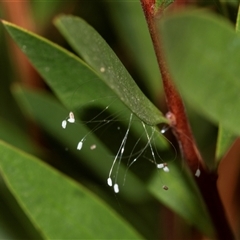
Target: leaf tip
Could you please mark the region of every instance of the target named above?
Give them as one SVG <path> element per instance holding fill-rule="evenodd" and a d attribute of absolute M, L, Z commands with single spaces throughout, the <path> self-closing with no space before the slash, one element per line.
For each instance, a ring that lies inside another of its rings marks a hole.
<path fill-rule="evenodd" d="M 64 18 L 67 18 L 71 16 L 74 17 L 72 15 L 61 13 L 62 14 L 58 14 L 55 18 L 54 16 L 53 22 L 55 26 L 58 26 Z"/>
<path fill-rule="evenodd" d="M 4 25 L 8 25 L 9 23 L 9 22 L 5 20 L 0 18 L 1 23 Z"/>
<path fill-rule="evenodd" d="M 12 26 L 12 27 L 16 26 L 16 25 L 12 23 L 0 18 L 0 20 L 4 26 Z"/>
<path fill-rule="evenodd" d="M 54 25 L 57 25 L 60 21 L 61 18 L 67 15 L 60 13 L 62 14 L 59 14 L 53 18 L 53 21 Z"/>

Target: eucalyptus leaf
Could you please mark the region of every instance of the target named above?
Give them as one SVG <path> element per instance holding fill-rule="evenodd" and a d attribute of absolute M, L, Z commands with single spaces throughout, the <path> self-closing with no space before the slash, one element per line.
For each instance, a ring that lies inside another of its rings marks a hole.
<path fill-rule="evenodd" d="M 95 71 L 76 56 L 57 45 L 41 37 L 6 21 L 2 21 L 7 30 L 21 49 L 27 56 L 33 65 L 38 71 L 61 100 L 68 98 L 68 108 L 79 108 L 83 103 L 95 101 L 96 105 L 106 107 L 106 98 L 108 103 L 116 99 L 116 95 L 143 121 L 151 125 L 155 125 L 159 123 L 168 122 L 167 120 L 157 109 L 142 93 L 111 49 L 107 45 L 93 29 L 82 20 L 76 18 L 87 31 L 84 40 L 86 51 L 90 54 L 88 58 L 96 64 Z M 86 92 L 82 91 L 80 96 L 77 90 L 81 88 L 87 84 L 90 91 Z M 108 78 L 108 82 L 104 81 L 116 92 L 111 91 L 100 79 L 107 80 Z M 87 48 L 91 40 L 91 45 L 98 44 L 93 48 Z M 123 107 L 118 101 L 117 109 Z M 86 31 L 83 29 L 78 29 L 78 31 Z M 105 58 L 100 58 L 101 54 Z M 95 40 L 100 41 L 94 43 Z"/>
<path fill-rule="evenodd" d="M 116 33 L 118 38 L 121 42 L 121 47 L 123 44 L 124 49 L 127 53 L 127 57 L 130 62 L 131 66 L 135 67 L 140 78 L 141 84 L 143 84 L 145 88 L 148 92 L 150 97 L 155 101 L 159 100 L 163 93 L 162 85 L 161 76 L 153 46 L 149 32 L 144 14 L 142 9 L 140 1 L 113 1 L 115 2 L 110 1 L 107 3 L 110 10 L 111 18 L 114 25 L 114 31 L 116 28 Z"/>
<path fill-rule="evenodd" d="M 182 170 L 180 164 L 171 164 L 171 161 L 169 165 L 170 172 L 168 173 L 157 174 L 153 175 L 152 179 L 148 183 L 148 188 L 151 193 L 158 199 L 167 206 L 174 210 L 178 214 L 186 220 L 189 224 L 193 225 L 202 232 L 210 237 L 214 237 L 214 229 L 208 212 L 196 185 L 191 175 L 188 171 Z M 167 191 L 163 189 L 165 185 L 168 189 Z M 194 221 L 195 218 L 198 221 Z"/>
<path fill-rule="evenodd" d="M 20 148 L 22 150 L 32 154 L 35 154 L 39 152 L 36 147 L 30 139 L 25 133 L 23 129 L 20 129 L 20 128 L 5 120 L 0 118 L 0 123 L 1 127 L 0 132 L 0 139 L 16 147 Z"/>
<path fill-rule="evenodd" d="M 120 187 L 120 195 L 127 199 L 136 203 L 144 199 L 149 198 L 149 193 L 161 202 L 168 206 L 193 225 L 210 236 L 213 234 L 212 226 L 207 212 L 192 178 L 184 173 L 181 166 L 174 161 L 169 163 L 170 173 L 167 173 L 155 171 L 147 181 L 143 182 L 142 178 L 143 172 L 139 173 L 139 179 L 131 173 L 131 169 L 129 169 L 126 182 L 124 187 Z M 102 179 L 106 179 L 110 168 L 110 165 L 114 157 L 109 153 L 105 147 L 93 134 L 89 135 L 87 140 L 83 148 L 80 152 L 76 151 L 76 143 L 79 138 L 78 136 L 83 136 L 89 131 L 84 125 L 76 123 L 74 128 L 70 127 L 65 130 L 60 129 L 60 124 L 56 124 L 66 112 L 60 105 L 46 94 L 31 91 L 21 88 L 23 89 L 15 89 L 14 93 L 21 104 L 36 121 L 39 125 L 43 127 L 57 139 L 70 149 L 74 153 Z M 120 166 L 119 176 L 124 176 L 126 173 L 123 166 Z M 94 151 L 90 151 L 90 147 L 92 143 L 95 143 L 98 148 Z M 169 188 L 168 192 L 162 189 L 163 184 L 166 184 Z M 196 217 L 199 221 L 195 221 Z M 47 119 L 45 115 L 49 116 Z"/>
<path fill-rule="evenodd" d="M 101 36 L 89 25 L 81 18 L 73 16 L 60 16 L 55 22 L 55 24 L 77 53 L 81 55 L 86 62 L 93 68 L 98 75 L 120 98 L 138 117 L 148 124 L 152 125 L 156 125 L 157 123 L 166 122 L 166 120 L 156 107 L 149 101 L 141 91 L 123 65 L 116 55 Z"/>
<path fill-rule="evenodd" d="M 34 236 L 30 236 L 23 227 L 17 220 L 14 211 L 14 215 L 13 213 L 9 207 L 9 203 L 8 205 L 4 200 L 2 196 L 2 192 L 1 192 L 0 197 L 0 202 L 1 206 L 0 211 L 0 239 L 29 239 Z M 2 180 L 1 178 L 0 183 L 0 190 L 2 191 Z M 42 239 L 40 238 L 42 237 L 38 236 L 39 239 Z"/>
<path fill-rule="evenodd" d="M 39 239 L 39 240 L 43 239 L 41 235 L 36 229 L 35 227 L 26 215 L 24 211 L 19 205 L 4 182 L 2 177 L 1 170 L 0 171 L 0 202 L 1 206 L 0 211 L 0 239 Z"/>
<path fill-rule="evenodd" d="M 140 235 L 138 234 L 115 213 L 110 209 L 98 198 L 83 187 L 45 164 L 37 159 L 14 148 L 3 142 L 0 142 L 0 171 L 3 178 L 10 190 L 24 210 L 28 216 L 44 238 L 51 239 L 86 239 L 107 238 L 112 239 L 118 237 L 125 239 L 141 239 Z"/>
<path fill-rule="evenodd" d="M 240 127 L 239 123 L 240 111 L 238 111 L 240 104 L 240 81 L 239 83 L 240 69 L 238 64 L 240 61 L 240 39 L 234 31 L 233 27 L 227 22 L 221 18 L 204 11 L 187 11 L 176 14 L 167 16 L 159 25 L 164 46 L 164 52 L 173 79 L 188 102 L 198 111 L 217 123 L 219 123 L 234 133 L 240 134 Z"/>
<path fill-rule="evenodd" d="M 94 108 L 101 108 L 103 112 L 107 110 L 113 114 L 118 121 L 127 122 L 132 112 L 124 105 L 116 94 L 96 75 L 94 71 L 75 55 L 50 42 L 49 41 L 16 26 L 5 22 L 5 26 L 10 32 L 23 51 L 29 58 L 32 63 L 59 98 L 66 107 L 74 112 L 77 118 L 84 118 L 84 114 L 88 111 Z M 159 137 L 158 146 L 161 148 L 167 146 L 166 141 Z M 148 116 L 150 122 L 154 119 L 153 115 L 149 111 Z M 145 109 L 146 105 L 142 101 L 141 109 Z M 162 122 L 167 122 L 166 118 L 162 116 Z M 134 119 L 139 119 L 134 115 Z M 132 128 L 136 128 L 135 124 Z"/>
<path fill-rule="evenodd" d="M 84 164 L 92 169 L 96 176 L 100 177 L 101 181 L 107 183 L 108 173 L 114 158 L 115 153 L 111 153 L 107 148 L 91 131 L 86 125 L 78 121 L 72 125 L 68 124 L 67 129 L 62 129 L 61 124 L 62 120 L 68 115 L 68 111 L 59 104 L 54 98 L 43 92 L 35 92 L 22 88 L 16 86 L 14 90 L 14 94 L 24 112 L 26 113 L 48 132 L 58 141 L 62 143 L 64 148 L 66 148 L 78 157 Z M 123 188 L 120 187 L 120 191 L 122 195 L 133 201 L 137 201 L 137 199 L 141 199 L 145 196 L 147 196 L 146 192 L 141 182 L 130 172 L 128 172 L 127 181 L 128 184 Z M 77 150 L 77 146 L 80 140 L 87 135 L 87 137 L 83 144 L 81 151 Z M 122 164 L 119 168 L 119 176 L 124 176 L 126 170 Z M 97 148 L 92 152 L 91 147 L 94 144 Z"/>

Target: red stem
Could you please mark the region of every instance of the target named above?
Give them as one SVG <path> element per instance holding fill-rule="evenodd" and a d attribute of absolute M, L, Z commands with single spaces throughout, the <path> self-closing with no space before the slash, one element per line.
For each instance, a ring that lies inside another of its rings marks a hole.
<path fill-rule="evenodd" d="M 180 96 L 172 82 L 171 78 L 166 66 L 163 56 L 162 49 L 155 22 L 155 17 L 156 13 L 154 10 L 154 6 L 155 0 L 141 0 L 143 8 L 148 25 L 150 33 L 153 43 L 158 62 L 162 77 L 166 100 L 169 111 L 170 114 L 167 115 L 172 123 L 171 126 L 174 133 L 179 143 L 183 157 L 188 163 L 188 166 L 194 174 L 198 168 L 199 164 L 202 165 L 202 160 L 199 152 L 196 146 L 195 141 L 192 134 L 185 111 L 184 105 Z"/>
<path fill-rule="evenodd" d="M 170 120 L 172 130 L 178 141 L 183 158 L 187 163 L 193 174 L 195 174 L 197 169 L 200 169 L 201 173 L 200 177 L 195 179 L 207 207 L 216 231 L 218 239 L 229 240 L 234 239 L 232 232 L 229 226 L 221 200 L 217 188 L 217 174 L 208 171 L 203 163 L 202 159 L 195 142 L 185 111 L 184 105 L 181 97 L 174 85 L 170 75 L 164 58 L 161 41 L 156 26 L 156 16 L 161 16 L 164 10 L 160 7 L 156 12 L 155 0 L 141 0 L 141 2 L 150 33 L 157 58 L 159 68 L 161 72 L 167 105 L 169 112 L 167 116 Z"/>

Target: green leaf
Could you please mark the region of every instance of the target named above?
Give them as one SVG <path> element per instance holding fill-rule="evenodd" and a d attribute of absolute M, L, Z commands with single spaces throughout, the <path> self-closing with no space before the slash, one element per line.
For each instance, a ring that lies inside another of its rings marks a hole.
<path fill-rule="evenodd" d="M 92 75 L 92 71 L 84 64 L 79 64 L 80 60 L 74 56 L 40 38 L 8 25 L 12 32 L 21 43 L 25 43 L 22 47 L 31 57 L 37 63 L 38 53 L 42 58 L 42 66 L 39 61 L 38 69 L 41 69 L 40 73 L 44 76 L 63 102 L 69 108 L 75 107 L 80 108 L 81 104 L 97 104 L 104 107 L 106 106 L 106 96 L 111 96 L 107 99 L 112 99 L 113 93 L 100 81 L 96 75 L 81 82 L 77 82 L 89 75 L 89 71 Z M 106 179 L 113 159 L 102 143 L 91 134 L 88 137 L 88 142 L 86 142 L 86 148 L 83 148 L 80 152 L 75 149 L 78 141 L 89 132 L 81 123 L 77 123 L 66 131 L 61 128 L 61 121 L 67 116 L 68 112 L 63 109 L 56 103 L 51 104 L 51 102 L 46 96 L 38 97 L 24 91 L 24 94 L 20 93 L 22 100 L 22 104 L 29 109 L 29 111 L 45 129 L 62 142 L 66 146 L 84 159 L 85 163 L 93 169 L 102 179 Z M 192 194 L 186 196 L 188 201 L 185 201 L 185 194 L 181 194 L 182 190 L 177 191 L 178 187 L 171 189 L 175 182 L 180 180 L 173 176 L 165 184 L 171 186 L 164 201 L 168 206 L 175 210 L 181 208 L 178 213 L 193 224 L 203 230 L 202 219 L 200 225 L 192 218 L 199 209 L 204 209 Z M 120 193 L 136 201 L 143 198 L 146 194 L 146 190 L 142 182 L 136 178 L 129 171 L 126 185 Z M 154 189 L 149 190 L 161 201 L 161 197 L 166 191 L 160 191 L 162 184 L 161 179 L 157 177 L 159 180 L 158 185 L 154 185 Z M 79 67 L 84 66 L 86 70 L 85 74 L 72 78 L 65 78 L 65 76 L 76 72 L 79 74 Z M 192 192 L 192 188 L 187 184 L 183 181 L 181 185 L 186 192 Z M 96 143 L 100 152 L 88 151 L 92 143 Z M 190 206 L 191 211 L 181 211 L 190 203 L 195 204 Z M 201 210 L 200 218 L 206 217 L 205 212 Z M 118 111 L 121 107 L 115 108 L 115 104 L 113 109 Z M 175 201 L 168 201 L 165 199 L 175 199 Z M 38 49 L 42 49 L 45 51 L 36 52 Z M 80 93 L 76 90 L 79 88 L 82 90 Z M 48 68 L 49 65 L 45 65 L 44 61 L 52 67 Z M 37 42 L 37 44 L 30 44 L 30 42 Z M 99 98 L 100 101 L 92 101 Z M 31 41 L 28 42 L 24 41 L 27 39 Z M 37 46 L 37 49 L 30 46 Z M 67 68 L 64 64 L 69 64 Z M 83 99 L 83 103 L 78 102 Z M 122 171 L 124 177 L 124 167 Z M 61 64 L 57 63 L 61 60 Z M 62 64 L 65 66 L 63 69 Z"/>
<path fill-rule="evenodd" d="M 145 96 L 138 87 L 123 65 L 112 50 L 101 36 L 89 25 L 82 19 L 74 16 L 61 16 L 54 22 L 58 28 L 78 54 L 82 56 L 85 61 L 93 68 L 98 75 L 120 98 L 127 106 L 145 122 L 151 125 L 155 125 L 158 123 L 165 121 L 162 115 L 159 111 Z M 151 119 L 149 119 L 149 115 L 151 115 Z"/>
<path fill-rule="evenodd" d="M 240 31 L 240 5 L 239 5 L 237 17 L 236 22 L 236 32 L 239 33 Z"/>
<path fill-rule="evenodd" d="M 216 160 L 218 161 L 222 160 L 221 159 L 226 153 L 230 147 L 236 139 L 236 134 L 232 134 L 230 131 L 220 124 L 219 127 L 217 143 L 216 154 Z M 240 22 L 240 13 L 239 8 L 236 23 L 236 32 L 239 33 L 240 31 L 239 20 Z"/>
<path fill-rule="evenodd" d="M 41 235 L 40 234 L 35 228 L 27 217 L 24 212 L 20 207 L 10 192 L 6 185 L 3 181 L 3 179 L 0 172 L 0 207 L 1 205 L 0 212 L 0 239 L 42 239 Z"/>
<path fill-rule="evenodd" d="M 70 164 L 74 163 L 73 155 L 76 156 L 84 167 L 85 171 L 83 169 L 84 174 L 89 171 L 90 177 L 84 179 L 84 184 L 95 192 L 100 192 L 100 196 L 108 201 L 109 204 L 119 210 L 119 206 L 115 198 L 112 197 L 113 191 L 107 184 L 107 178 L 116 152 L 110 152 L 100 139 L 88 129 L 86 125 L 77 121 L 72 125 L 68 125 L 66 129 L 62 129 L 61 124 L 62 119 L 68 114 L 67 110 L 62 107 L 53 97 L 46 93 L 22 88 L 21 89 L 17 84 L 14 89 L 14 94 L 23 110 L 37 122 L 38 126 L 40 126 L 53 137 L 62 144 L 62 151 Z M 118 176 L 118 180 L 120 191 L 119 196 L 122 200 L 135 203 L 129 208 L 125 209 L 125 205 L 121 202 L 121 209 L 120 213 L 140 230 L 142 234 L 147 234 L 148 238 L 152 238 L 154 235 L 154 230 L 150 231 L 147 224 L 145 223 L 154 221 L 154 213 L 145 215 L 144 212 L 148 211 L 150 206 L 145 204 L 149 204 L 149 199 L 154 200 L 147 191 L 141 178 L 139 178 L 129 170 L 126 176 L 126 169 L 122 163 L 119 168 Z M 81 151 L 77 151 L 77 143 L 85 135 L 88 134 Z M 137 212 L 137 215 L 134 211 L 130 211 L 136 204 L 140 204 L 145 207 Z M 110 131 L 104 131 L 104 134 L 110 138 L 111 146 L 113 143 Z M 92 144 L 96 144 L 96 149 L 92 150 L 90 148 Z M 117 139 L 117 132 L 114 136 L 115 142 Z M 126 177 L 124 186 L 122 185 L 124 177 Z M 81 171 L 79 168 L 79 176 L 81 176 Z M 68 149 L 65 153 L 64 153 L 64 149 Z M 95 178 L 92 180 L 92 176 Z"/>
<path fill-rule="evenodd" d="M 147 90 L 151 95 L 151 99 L 158 101 L 163 93 L 162 92 L 161 74 L 160 73 L 156 57 L 146 21 L 141 5 L 140 1 L 108 1 L 107 3 L 110 10 L 111 17 L 117 36 L 124 48 L 128 55 L 128 60 L 137 70 L 138 75 L 141 77 L 141 82 Z"/>
<path fill-rule="evenodd" d="M 168 173 L 163 172 L 160 177 L 158 174 L 153 175 L 152 179 L 148 183 L 148 188 L 151 193 L 164 204 L 169 207 L 175 212 L 185 219 L 188 223 L 194 226 L 202 232 L 210 237 L 214 237 L 214 229 L 211 220 L 201 196 L 191 174 L 189 172 L 182 170 L 180 164 L 171 164 L 171 161 L 169 165 L 170 172 Z M 169 188 L 168 191 L 163 189 L 163 185 L 165 185 Z"/>
<path fill-rule="evenodd" d="M 169 6 L 170 4 L 174 2 L 174 0 L 156 0 L 156 6 L 158 11 L 159 7 L 161 7 L 165 8 Z"/>
<path fill-rule="evenodd" d="M 228 129 L 225 128 L 220 125 L 219 128 L 217 144 L 216 153 L 216 159 L 218 163 L 221 159 L 227 152 L 236 139 L 236 135 L 231 133 Z"/>
<path fill-rule="evenodd" d="M 207 12 L 187 11 L 178 14 L 166 17 L 160 24 L 161 35 L 163 41 L 166 58 L 169 68 L 174 80 L 184 96 L 193 107 L 198 111 L 214 121 L 221 124 L 230 131 L 240 135 L 240 127 L 239 123 L 240 113 L 237 109 L 240 107 L 240 93 L 239 95 L 240 84 L 239 80 L 240 72 L 239 64 L 240 60 L 240 40 L 229 23 L 218 17 Z"/>
<path fill-rule="evenodd" d="M 140 179 L 137 179 L 129 169 L 127 177 L 127 181 L 124 187 L 120 191 L 120 195 L 129 200 L 135 202 L 140 201 L 148 196 L 147 190 L 161 202 L 168 206 L 193 225 L 210 236 L 212 235 L 212 226 L 207 212 L 195 185 L 192 178 L 182 172 L 181 166 L 175 166 L 176 161 L 170 164 L 169 162 L 170 174 L 159 174 L 157 170 L 148 180 L 143 183 L 142 178 L 143 173 L 138 174 Z M 64 130 L 60 129 L 60 122 L 61 116 L 64 116 L 67 112 L 63 109 L 54 101 L 45 94 L 42 94 L 24 89 L 16 89 L 15 93 L 20 101 L 34 117 L 38 123 L 66 146 L 74 153 L 81 158 L 84 163 L 93 169 L 96 175 L 102 179 L 106 179 L 110 168 L 111 163 L 114 157 L 109 153 L 101 142 L 93 135 L 89 135 L 85 146 L 80 152 L 76 151 L 76 143 L 80 137 L 77 136 L 84 136 L 89 130 L 82 125 L 71 128 Z M 90 145 L 94 142 L 97 146 L 97 152 L 89 151 Z M 162 187 L 163 183 L 170 187 L 168 191 L 163 190 Z M 125 172 L 122 165 L 119 176 L 124 176 Z M 139 136 L 143 133 L 139 132 Z M 101 162 L 97 160 L 101 158 Z M 196 217 L 199 221 L 195 221 Z M 49 116 L 47 119 L 45 115 Z M 59 122 L 58 126 L 56 122 Z"/>
<path fill-rule="evenodd" d="M 32 154 L 36 154 L 37 152 L 36 146 L 34 146 L 33 142 L 28 137 L 23 130 L 12 124 L 4 119 L 1 119 L 0 117 L 0 126 L 1 124 L 0 133 L 0 139 L 16 147 L 21 149 L 22 150 Z"/>
<path fill-rule="evenodd" d="M 0 24 L 0 43 L 1 59 L 0 68 L 1 76 L 0 83 L 1 81 L 0 94 L 0 104 L 1 114 L 0 112 L 1 117 L 7 121 L 12 124 L 21 127 L 19 128 L 23 128 L 25 127 L 23 119 L 18 107 L 11 94 L 10 87 L 14 78 L 14 80 L 16 79 L 20 80 L 17 71 L 17 69 L 13 67 L 16 66 L 12 63 L 17 60 L 15 58 L 11 58 L 11 55 L 8 50 L 9 50 L 9 40 L 6 36 L 5 38 L 6 32 L 2 24 Z M 1 12 L 2 8 L 0 7 L 1 8 L 0 13 L 0 20 L 1 18 Z"/>
<path fill-rule="evenodd" d="M 124 239 L 137 239 L 142 238 L 116 214 L 112 211 L 100 200 L 86 189 L 35 158 L 20 151 L 0 141 L 0 170 L 4 180 L 12 193 L 15 197 L 35 226 L 45 238 L 50 239 L 97 239 L 95 238 L 112 239 L 118 237 Z"/>
<path fill-rule="evenodd" d="M 0 194 L 0 202 L 1 206 L 0 211 L 0 239 L 17 239 L 21 238 L 24 239 L 29 238 L 28 234 L 23 231 L 25 230 L 18 225 L 20 225 L 18 221 L 17 221 L 15 217 L 10 210 L 9 207 L 3 199 L 2 196 L 2 194 Z M 0 181 L 0 190 L 2 190 L 2 186 L 1 188 L 2 182 L 2 178 Z"/>
<path fill-rule="evenodd" d="M 113 155 L 107 148 L 94 134 L 88 134 L 92 132 L 88 127 L 80 122 L 76 122 L 74 125 L 66 127 L 68 129 L 62 129 L 61 124 L 62 121 L 68 113 L 59 103 L 47 94 L 43 92 L 35 92 L 22 88 L 16 86 L 14 90 L 14 94 L 22 108 L 30 116 L 42 127 L 59 141 L 74 154 L 83 161 L 85 165 L 91 168 L 98 177 L 100 177 L 101 181 L 107 182 L 108 173 L 114 158 Z M 142 198 L 146 193 L 141 182 L 129 171 L 127 178 L 127 182 L 126 187 L 120 189 L 122 195 L 130 199 Z M 80 152 L 77 149 L 77 143 L 85 136 L 87 137 Z M 119 176 L 124 176 L 126 169 L 121 165 L 119 169 Z M 90 148 L 92 144 L 96 145 L 96 151 L 91 151 Z"/>
<path fill-rule="evenodd" d="M 67 108 L 78 108 L 83 105 L 94 101 L 97 106 L 101 106 L 105 108 L 111 102 L 112 107 L 116 103 L 116 110 L 125 106 L 120 102 L 114 102 L 116 95 L 141 119 L 148 124 L 153 125 L 167 121 L 151 102 L 143 95 L 114 53 L 96 33 L 92 28 L 80 20 L 83 28 L 86 28 L 87 33 L 84 37 L 84 42 L 87 41 L 86 47 L 86 51 L 90 54 L 90 60 L 97 64 L 95 71 L 76 56 L 47 40 L 30 32 L 25 30 L 5 21 L 2 21 L 7 30 L 21 49 L 27 56 L 31 62 L 53 90 L 62 101 L 68 99 Z M 94 48 L 87 48 L 93 44 L 96 39 L 100 42 L 95 42 Z M 109 79 L 106 86 L 100 79 L 104 80 Z M 105 72 L 101 72 L 102 67 L 105 67 Z M 85 29 L 79 29 L 76 33 L 80 31 L 85 31 Z M 105 58 L 99 58 L 102 54 Z M 111 91 L 108 86 L 116 92 Z M 87 44 L 91 41 L 91 45 Z"/>
<path fill-rule="evenodd" d="M 47 28 L 48 25 L 52 18 L 59 10 L 60 9 L 64 9 L 62 8 L 66 7 L 66 2 L 60 1 L 32 1 L 31 4 L 31 8 L 32 14 L 34 17 L 35 24 L 37 25 L 38 31 L 39 32 L 40 32 L 39 29 L 42 29 Z M 43 32 L 43 31 L 44 30 L 40 31 Z"/>

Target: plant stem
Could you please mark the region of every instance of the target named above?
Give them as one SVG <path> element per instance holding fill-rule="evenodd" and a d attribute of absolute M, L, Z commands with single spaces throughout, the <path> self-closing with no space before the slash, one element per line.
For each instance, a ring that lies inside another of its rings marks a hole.
<path fill-rule="evenodd" d="M 153 43 L 158 62 L 159 67 L 161 72 L 163 83 L 166 99 L 167 105 L 169 112 L 171 124 L 172 129 L 178 141 L 183 157 L 188 163 L 188 166 L 194 174 L 200 165 L 203 165 L 202 159 L 198 150 L 196 146 L 194 138 L 189 125 L 188 120 L 182 100 L 179 94 L 174 86 L 167 68 L 165 61 L 163 57 L 162 49 L 155 22 L 155 16 L 160 14 L 162 10 L 160 8 L 160 12 L 156 13 L 154 9 L 154 4 L 155 0 L 141 0 L 143 8 L 148 25 L 150 33 Z M 175 119 L 171 121 L 171 118 Z"/>
<path fill-rule="evenodd" d="M 162 16 L 163 8 L 156 9 L 156 0 L 141 0 L 141 2 L 152 40 L 159 67 L 162 77 L 166 100 L 169 111 L 167 115 L 171 123 L 172 130 L 179 144 L 182 156 L 187 163 L 194 176 L 198 168 L 202 172 L 199 178 L 195 178 L 200 191 L 205 202 L 215 228 L 218 239 L 227 239 L 229 240 L 234 239 L 232 232 L 227 221 L 224 209 L 217 188 L 217 174 L 209 172 L 203 162 L 200 154 L 195 142 L 186 114 L 184 105 L 181 97 L 174 85 L 170 75 L 164 58 L 161 40 L 158 33 L 156 25 L 156 17 Z"/>

